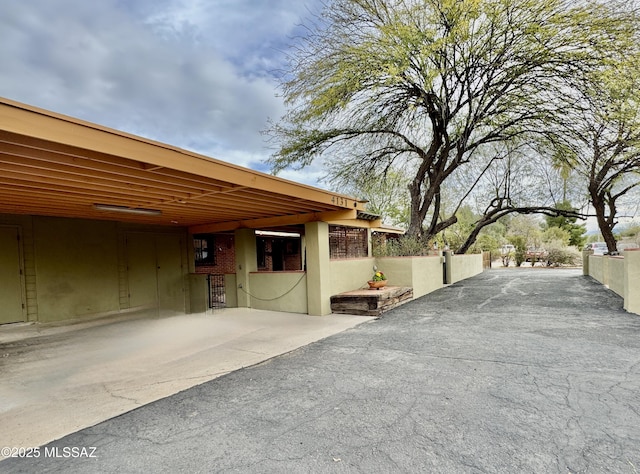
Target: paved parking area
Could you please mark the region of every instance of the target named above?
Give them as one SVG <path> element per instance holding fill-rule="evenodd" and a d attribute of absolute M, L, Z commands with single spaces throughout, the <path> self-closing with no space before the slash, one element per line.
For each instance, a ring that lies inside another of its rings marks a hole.
<path fill-rule="evenodd" d="M 538 269 L 492 270 L 386 312 L 381 319 L 353 328 L 262 363 L 233 372 L 73 434 L 40 448 L 36 458 L 0 461 L 1 472 L 227 472 L 268 473 L 297 472 L 574 473 L 637 473 L 640 468 L 640 316 L 624 312 L 621 299 L 577 270 Z"/>
<path fill-rule="evenodd" d="M 69 434 L 241 368 L 259 363 L 372 319 L 367 317 L 336 315 L 321 318 L 299 314 L 255 310 L 246 308 L 230 308 L 213 313 L 158 317 L 143 313 L 135 317 L 118 317 L 74 324 L 44 325 L 10 325 L 0 327 L 0 447 L 28 447 L 39 446 Z"/>

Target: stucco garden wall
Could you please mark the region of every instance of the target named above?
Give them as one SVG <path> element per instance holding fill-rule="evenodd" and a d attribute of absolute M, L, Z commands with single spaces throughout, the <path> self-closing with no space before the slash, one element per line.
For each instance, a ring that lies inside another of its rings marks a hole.
<path fill-rule="evenodd" d="M 374 272 L 373 268 L 376 264 L 376 258 L 358 258 L 354 259 L 331 260 L 329 265 L 331 286 L 331 294 L 333 295 L 357 289 L 368 287 L 367 281 L 370 280 Z"/>
<path fill-rule="evenodd" d="M 482 254 L 462 254 L 458 255 L 447 252 L 445 254 L 447 269 L 447 283 L 452 284 L 470 277 L 474 276 L 483 272 L 483 263 Z"/>
<path fill-rule="evenodd" d="M 422 296 L 443 287 L 442 264 L 442 258 L 438 256 L 428 256 L 426 257 L 385 257 L 339 260 L 332 260 L 330 265 L 332 288 L 332 294 L 337 294 L 362 288 L 367 288 L 367 281 L 371 279 L 374 272 L 374 266 L 385 274 L 391 286 L 413 287 L 414 298 Z"/>
<path fill-rule="evenodd" d="M 588 274 L 595 279 L 601 283 L 606 285 L 605 272 L 604 273 L 605 260 L 605 256 L 597 256 L 591 255 L 587 257 L 588 259 Z"/>
<path fill-rule="evenodd" d="M 339 260 L 332 260 L 330 266 L 333 294 L 344 292 L 366 287 L 366 283 L 372 276 L 374 266 L 385 273 L 390 285 L 412 287 L 414 298 L 425 295 L 443 287 L 443 256 L 410 257 L 384 257 L 361 259 Z M 481 273 L 483 269 L 481 253 L 476 255 L 453 255 L 450 261 L 453 283 Z"/>
<path fill-rule="evenodd" d="M 624 295 L 624 307 L 627 311 L 640 314 L 640 250 L 636 249 L 632 250 L 624 251 Z"/>
<path fill-rule="evenodd" d="M 432 292 L 443 287 L 443 268 L 441 256 L 428 256 L 424 257 L 382 257 L 377 259 L 377 267 L 384 272 L 392 285 L 397 286 L 413 287 L 413 294 L 414 298 L 420 297 Z"/>
<path fill-rule="evenodd" d="M 623 257 L 614 256 L 607 259 L 608 267 L 608 288 L 621 296 L 625 295 L 624 291 L 625 269 L 624 271 L 625 261 Z"/>
<path fill-rule="evenodd" d="M 584 262 L 584 274 L 593 278 L 608 288 L 624 298 L 624 308 L 628 311 L 633 313 L 640 314 L 640 250 L 636 249 L 623 251 L 622 256 L 606 256 L 585 255 L 583 260 Z"/>
<path fill-rule="evenodd" d="M 589 258 L 589 275 L 619 295 L 624 297 L 624 257 L 612 256 L 590 255 Z"/>

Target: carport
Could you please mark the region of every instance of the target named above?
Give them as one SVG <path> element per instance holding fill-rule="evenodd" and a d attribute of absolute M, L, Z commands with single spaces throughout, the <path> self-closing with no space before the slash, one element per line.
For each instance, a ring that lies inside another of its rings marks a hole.
<path fill-rule="evenodd" d="M 316 315 L 330 314 L 327 268 L 328 222 L 343 222 L 372 228 L 380 222 L 357 221 L 365 203 L 355 199 L 244 168 L 189 151 L 5 99 L 0 99 L 0 318 L 0 323 L 27 321 L 45 322 L 91 318 L 153 308 L 168 314 L 200 311 L 202 282 L 194 273 L 193 234 L 229 232 L 235 236 L 235 286 L 245 291 L 236 293 L 237 306 L 248 306 L 249 275 L 255 271 L 255 230 L 304 229 L 305 312 Z"/>

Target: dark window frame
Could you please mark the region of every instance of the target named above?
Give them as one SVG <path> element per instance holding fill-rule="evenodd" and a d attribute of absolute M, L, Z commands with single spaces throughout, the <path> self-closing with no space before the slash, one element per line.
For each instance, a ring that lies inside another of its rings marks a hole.
<path fill-rule="evenodd" d="M 194 252 L 195 266 L 211 266 L 216 265 L 216 240 L 214 235 L 210 234 L 197 234 L 193 236 Z"/>

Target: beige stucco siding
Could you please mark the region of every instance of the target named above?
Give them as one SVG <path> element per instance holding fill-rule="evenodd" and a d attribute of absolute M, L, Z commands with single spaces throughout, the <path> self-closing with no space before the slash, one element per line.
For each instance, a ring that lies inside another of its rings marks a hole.
<path fill-rule="evenodd" d="M 423 257 L 385 257 L 377 259 L 377 267 L 385 273 L 391 285 L 396 286 L 404 286 L 413 288 L 413 296 L 416 298 L 432 292 L 443 287 L 442 266 L 442 260 L 440 256 L 427 256 Z"/>
<path fill-rule="evenodd" d="M 22 314 L 10 320 L 46 322 L 92 318 L 134 309 L 137 301 L 143 301 L 142 307 L 179 312 L 188 311 L 188 275 L 187 253 L 188 237 L 185 229 L 154 226 L 129 225 L 111 221 L 33 216 L 0 215 L 0 226 L 19 229 L 20 241 L 17 250 L 22 272 L 22 288 L 25 304 Z M 145 292 L 132 295 L 132 271 L 137 271 L 138 289 L 143 288 Z M 126 238 L 135 235 L 138 245 L 134 260 Z M 132 263 L 138 262 L 147 255 L 146 267 L 132 269 Z"/>
<path fill-rule="evenodd" d="M 39 321 L 46 322 L 73 319 L 89 314 L 97 314 L 119 310 L 119 298 L 117 256 L 117 228 L 115 222 L 40 217 L 34 220 L 35 249 L 37 272 L 36 279 L 39 314 Z"/>
<path fill-rule="evenodd" d="M 608 283 L 609 289 L 613 291 L 617 294 L 623 297 L 625 296 L 624 292 L 625 290 L 624 281 L 625 273 L 624 271 L 625 261 L 623 257 L 610 257 L 608 260 L 608 266 L 609 274 Z"/>
<path fill-rule="evenodd" d="M 450 273 L 448 283 L 455 283 L 483 272 L 482 254 L 463 254 L 457 255 L 451 254 L 447 254 L 446 258 L 448 259 L 447 268 Z"/>
<path fill-rule="evenodd" d="M 367 287 L 367 281 L 371 279 L 375 262 L 375 258 L 358 258 L 356 259 L 331 260 L 329 266 L 330 270 L 331 290 L 332 295 Z"/>
<path fill-rule="evenodd" d="M 249 274 L 251 292 L 250 299 L 250 307 L 263 310 L 299 313 L 307 313 L 307 288 L 306 273 L 299 271 L 295 272 L 260 272 Z"/>

